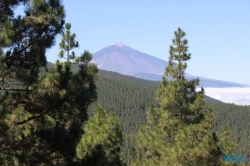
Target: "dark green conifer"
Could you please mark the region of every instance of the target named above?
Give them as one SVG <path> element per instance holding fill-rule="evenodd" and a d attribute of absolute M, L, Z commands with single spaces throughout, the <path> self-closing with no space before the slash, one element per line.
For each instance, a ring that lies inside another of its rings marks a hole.
<path fill-rule="evenodd" d="M 188 52 L 188 42 L 185 38 L 185 32 L 178 28 L 172 41 L 173 43 L 170 47 L 169 65 L 166 68 L 165 75 L 156 94 L 156 98 L 160 105 L 159 109 L 152 104 L 148 112 L 149 125 L 142 127 L 139 133 L 139 143 L 141 155 L 135 162 L 135 163 L 143 165 L 176 165 L 180 166 L 221 165 L 227 165 L 228 163 L 224 162 L 224 155 L 229 155 L 234 152 L 235 144 L 228 140 L 229 131 L 228 127 L 220 134 L 213 132 L 213 124 L 214 122 L 212 109 L 205 107 L 204 90 L 202 87 L 200 91 L 196 92 L 196 86 L 199 85 L 199 79 L 188 81 L 185 77 L 185 71 L 187 67 L 187 61 L 192 57 Z"/>
<path fill-rule="evenodd" d="M 115 114 L 113 113 L 109 116 L 107 116 L 106 111 L 103 110 L 101 106 L 98 106 L 94 113 L 94 116 L 90 118 L 84 127 L 84 134 L 81 138 L 77 146 L 77 158 L 80 159 L 83 165 L 91 165 L 95 166 L 96 165 L 108 166 L 113 165 L 124 165 L 124 160 L 122 156 L 121 149 L 123 142 L 123 137 L 121 129 L 119 125 L 118 120 Z"/>

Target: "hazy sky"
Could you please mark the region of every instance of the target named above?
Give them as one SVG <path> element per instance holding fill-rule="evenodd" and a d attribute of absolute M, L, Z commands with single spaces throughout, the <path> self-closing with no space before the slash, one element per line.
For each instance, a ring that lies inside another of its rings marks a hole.
<path fill-rule="evenodd" d="M 164 60 L 168 61 L 169 49 L 175 31 L 179 26 L 187 33 L 186 37 L 189 41 L 189 51 L 192 55 L 192 59 L 188 63 L 188 67 L 187 72 L 196 76 L 201 76 L 209 78 L 246 84 L 250 84 L 250 12 L 249 8 L 250 4 L 250 0 L 242 0 L 238 1 L 234 0 L 212 0 L 208 1 L 192 0 L 181 0 L 177 1 L 163 0 L 154 1 L 138 0 L 125 0 L 121 1 L 113 0 L 100 1 L 78 0 L 63 0 L 66 12 L 66 22 L 70 22 L 72 25 L 71 31 L 76 33 L 80 48 L 73 50 L 79 55 L 86 49 L 93 53 L 97 52 L 104 47 L 120 42 L 137 50 L 154 56 Z M 47 60 L 54 63 L 58 57 L 59 48 L 58 44 L 61 37 L 58 36 L 57 44 L 47 54 Z"/>

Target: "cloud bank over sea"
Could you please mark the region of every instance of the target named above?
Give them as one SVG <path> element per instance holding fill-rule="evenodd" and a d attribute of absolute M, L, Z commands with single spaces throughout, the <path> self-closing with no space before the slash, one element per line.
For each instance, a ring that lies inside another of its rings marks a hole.
<path fill-rule="evenodd" d="M 235 87 L 233 88 L 204 88 L 205 90 L 205 95 L 206 95 L 215 99 L 217 99 L 223 102 L 228 103 L 233 103 L 239 105 L 250 105 L 250 87 L 244 88 Z M 200 88 L 197 88 L 197 90 L 200 90 Z"/>

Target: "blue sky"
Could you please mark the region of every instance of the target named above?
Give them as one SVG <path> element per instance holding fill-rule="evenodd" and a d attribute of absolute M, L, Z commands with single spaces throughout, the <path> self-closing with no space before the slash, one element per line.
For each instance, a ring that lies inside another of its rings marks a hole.
<path fill-rule="evenodd" d="M 75 33 L 81 47 L 73 50 L 79 55 L 86 49 L 93 53 L 97 52 L 104 47 L 120 42 L 137 50 L 154 56 L 164 60 L 168 61 L 169 46 L 174 35 L 175 30 L 180 27 L 187 33 L 186 37 L 189 41 L 189 51 L 192 55 L 192 59 L 188 63 L 188 67 L 187 72 L 193 75 L 215 79 L 240 83 L 250 85 L 250 19 L 249 0 L 234 1 L 218 0 L 203 1 L 193 0 L 181 0 L 177 1 L 163 0 L 154 1 L 136 0 L 118 0 L 95 1 L 79 0 L 66 0 L 62 1 L 65 6 L 66 14 L 66 22 L 70 22 L 72 25 L 71 31 Z M 47 60 L 54 63 L 58 58 L 59 48 L 58 43 L 62 37 L 58 36 L 57 43 L 52 49 L 47 52 Z"/>

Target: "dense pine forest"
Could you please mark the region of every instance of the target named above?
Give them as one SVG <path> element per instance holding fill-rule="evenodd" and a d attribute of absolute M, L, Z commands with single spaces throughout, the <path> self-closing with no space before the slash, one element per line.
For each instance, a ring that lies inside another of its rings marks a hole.
<path fill-rule="evenodd" d="M 88 166 L 133 165 L 161 165 L 189 166 L 212 165 L 235 165 L 243 163 L 228 162 L 224 160 L 224 156 L 235 155 L 243 155 L 247 158 L 243 164 L 248 165 L 250 156 L 249 149 L 249 143 L 250 135 L 249 130 L 250 107 L 224 103 L 206 96 L 203 88 L 196 92 L 196 88 L 199 84 L 199 79 L 187 80 L 184 74 L 191 56 L 188 50 L 188 41 L 185 37 L 186 33 L 180 28 L 175 31 L 169 51 L 169 59 L 162 82 L 149 81 L 106 71 L 99 70 L 96 64 L 91 63 L 92 57 L 91 52 L 84 50 L 80 56 L 76 56 L 73 49 L 79 47 L 79 43 L 76 39 L 76 34 L 71 32 L 71 23 L 65 23 L 65 10 L 60 0 L 2 0 L 0 4 L 0 154 L 0 165 L 84 165 Z M 57 35 L 61 35 L 58 53 L 60 58 L 65 58 L 65 62 L 57 60 L 55 64 L 47 63 L 46 56 L 46 51 L 53 46 Z M 24 5 L 24 16 L 14 16 L 15 7 Z"/>
<path fill-rule="evenodd" d="M 147 119 L 146 111 L 149 107 L 150 103 L 156 103 L 155 97 L 155 93 L 161 82 L 151 81 L 140 79 L 134 77 L 122 75 L 114 72 L 100 70 L 98 74 L 98 78 L 96 82 L 97 87 L 98 97 L 97 101 L 90 106 L 89 109 L 90 115 L 99 103 L 108 113 L 115 112 L 118 117 L 120 125 L 124 132 L 124 143 L 123 152 L 127 162 L 130 163 L 132 155 L 131 157 L 130 151 L 132 146 L 136 146 L 136 139 L 137 133 L 141 125 L 146 123 Z M 220 101 L 207 96 L 205 98 L 207 105 L 212 107 L 215 115 L 214 128 L 216 131 L 220 131 L 224 126 L 228 125 L 232 133 L 232 138 L 236 139 L 238 146 L 237 146 L 235 154 L 241 155 L 245 155 L 248 159 L 250 158 L 249 153 L 250 132 L 249 131 L 250 125 L 248 122 L 250 118 L 250 106 L 239 106 L 234 104 L 230 104 L 224 103 Z"/>
<path fill-rule="evenodd" d="M 232 133 L 232 136 L 236 139 L 237 143 L 237 146 L 235 154 L 239 155 L 243 155 L 247 158 L 246 165 L 250 164 L 249 158 L 250 160 L 250 130 L 249 132 L 250 125 L 249 121 L 250 117 L 250 106 L 239 106 L 234 104 L 218 103 L 210 106 L 213 108 L 215 116 L 215 130 L 220 131 L 223 126 L 228 125 Z"/>

